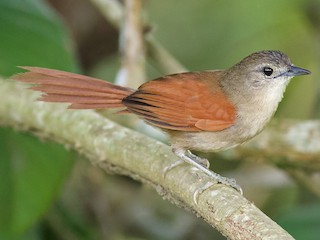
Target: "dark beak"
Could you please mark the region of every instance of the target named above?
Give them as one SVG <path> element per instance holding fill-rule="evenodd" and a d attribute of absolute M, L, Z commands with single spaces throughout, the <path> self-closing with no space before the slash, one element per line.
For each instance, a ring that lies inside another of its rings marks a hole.
<path fill-rule="evenodd" d="M 287 72 L 283 75 L 287 76 L 292 77 L 300 75 L 312 74 L 311 73 L 309 70 L 298 67 L 291 65 Z"/>

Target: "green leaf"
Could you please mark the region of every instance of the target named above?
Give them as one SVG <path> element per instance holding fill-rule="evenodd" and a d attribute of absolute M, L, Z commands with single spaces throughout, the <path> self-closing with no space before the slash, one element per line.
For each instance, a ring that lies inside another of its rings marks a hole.
<path fill-rule="evenodd" d="M 36 0 L 0 0 L 0 27 L 1 31 L 0 38 L 0 74 L 3 76 L 9 76 L 21 70 L 15 66 L 34 65 L 46 67 L 53 67 L 64 70 L 75 70 L 75 66 L 72 51 L 72 45 L 66 30 L 58 18 L 42 1 Z"/>
<path fill-rule="evenodd" d="M 19 134 L 7 129 L 0 129 L 0 239 L 17 239 L 43 215 L 57 195 L 72 166 L 71 155 L 57 144 L 41 142 L 34 137 L 24 134 Z M 20 71 L 16 66 L 21 65 L 41 66 L 61 69 L 71 71 L 77 71 L 77 66 L 73 54 L 71 41 L 67 31 L 55 13 L 40 0 L 0 0 L 0 75 L 7 76 Z"/>
<path fill-rule="evenodd" d="M 2 175 L 0 176 L 1 182 L 1 190 L 0 194 L 3 195 L 0 202 L 1 218 L 1 228 L 2 232 L 9 231 L 13 236 L 21 234 L 41 216 L 50 205 L 60 188 L 68 174 L 73 162 L 70 153 L 66 153 L 65 149 L 60 145 L 48 142 L 40 142 L 35 138 L 26 134 L 21 134 L 15 133 L 7 129 L 0 129 L 1 139 L 1 150 L 4 149 L 5 156 L 0 162 Z M 5 138 L 6 144 L 2 143 Z"/>

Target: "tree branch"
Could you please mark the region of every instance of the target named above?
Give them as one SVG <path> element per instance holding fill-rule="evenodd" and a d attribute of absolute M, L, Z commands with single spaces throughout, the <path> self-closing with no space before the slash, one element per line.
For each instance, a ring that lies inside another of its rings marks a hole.
<path fill-rule="evenodd" d="M 120 126 L 104 118 L 96 112 L 89 110 L 66 110 L 64 104 L 51 104 L 34 101 L 37 94 L 24 90 L 20 84 L 0 79 L 0 93 L 2 100 L 0 107 L 0 124 L 13 127 L 20 130 L 32 132 L 41 138 L 53 140 L 72 148 L 84 155 L 94 164 L 108 172 L 126 175 L 152 186 L 165 198 L 179 206 L 190 210 L 216 228 L 224 235 L 230 239 L 293 239 L 290 235 L 232 188 L 213 182 L 209 177 L 188 165 L 184 165 L 173 169 L 164 178 L 163 170 L 177 160 L 168 146 L 138 133 Z M 198 204 L 194 204 L 193 193 L 209 183 L 215 184 L 210 188 L 199 195 Z"/>

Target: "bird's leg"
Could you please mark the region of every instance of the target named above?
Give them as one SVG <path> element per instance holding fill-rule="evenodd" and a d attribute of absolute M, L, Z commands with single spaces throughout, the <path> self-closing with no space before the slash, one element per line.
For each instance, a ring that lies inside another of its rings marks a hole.
<path fill-rule="evenodd" d="M 189 151 L 182 148 L 173 148 L 173 150 L 174 154 L 178 156 L 180 160 L 165 169 L 165 174 L 172 169 L 185 162 L 190 164 L 192 165 L 206 174 L 218 182 L 224 184 L 233 188 L 240 192 L 242 195 L 242 190 L 240 186 L 238 185 L 234 179 L 230 179 L 222 176 L 208 169 L 207 166 L 209 166 L 208 160 L 206 159 L 201 158 L 193 154 Z M 197 205 L 197 201 L 199 194 L 200 194 L 215 184 L 208 184 L 208 183 L 200 189 L 198 190 L 194 193 L 194 200 Z"/>
<path fill-rule="evenodd" d="M 210 170 L 201 164 L 197 161 L 190 157 L 187 150 L 180 148 L 174 148 L 173 151 L 179 158 L 190 164 L 194 166 L 205 173 L 209 176 L 216 180 L 220 183 L 231 186 L 232 187 L 238 189 L 240 188 L 236 183 L 234 179 L 230 179 L 222 176 Z M 202 164 L 204 159 L 201 159 L 200 157 L 196 157 L 202 160 Z M 192 156 L 196 156 L 194 155 L 192 154 Z M 207 159 L 204 160 L 208 161 Z"/>
<path fill-rule="evenodd" d="M 185 150 L 185 155 L 193 161 L 206 168 L 209 168 L 210 164 L 208 160 L 204 158 L 198 157 L 198 156 L 191 153 L 191 151 L 187 150 Z M 167 172 L 180 165 L 187 162 L 187 161 L 183 159 L 179 156 L 179 160 L 175 162 L 171 165 L 165 168 L 164 171 L 164 177 Z M 175 152 L 174 148 L 173 151 L 177 156 L 178 156 Z"/>
<path fill-rule="evenodd" d="M 210 165 L 209 161 L 207 159 L 199 157 L 199 156 L 193 154 L 191 151 L 187 150 L 185 151 L 187 156 L 188 157 L 194 161 L 195 162 L 199 164 L 208 169 L 209 169 Z M 174 153 L 174 150 L 173 151 Z"/>

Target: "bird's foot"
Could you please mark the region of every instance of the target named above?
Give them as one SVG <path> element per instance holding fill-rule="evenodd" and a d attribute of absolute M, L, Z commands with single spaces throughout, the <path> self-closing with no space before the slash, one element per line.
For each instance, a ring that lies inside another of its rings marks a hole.
<path fill-rule="evenodd" d="M 230 179 L 222 176 L 208 169 L 209 165 L 209 161 L 206 159 L 201 158 L 184 149 L 178 148 L 174 148 L 173 151 L 180 159 L 180 160 L 169 166 L 164 169 L 164 177 L 166 176 L 167 172 L 168 172 L 179 165 L 184 163 L 188 163 L 192 165 L 203 172 L 207 175 L 215 180 L 219 183 L 229 186 L 235 189 L 242 194 L 243 194 L 243 192 L 240 186 L 236 183 L 235 179 Z M 206 183 L 204 186 L 194 192 L 193 197 L 195 204 L 197 204 L 199 195 L 215 184 L 213 183 Z"/>
<path fill-rule="evenodd" d="M 202 166 L 207 169 L 210 167 L 210 164 L 208 160 L 204 158 L 199 157 L 193 154 L 188 150 L 186 150 L 185 153 L 188 158 L 192 161 Z M 164 169 L 163 174 L 164 178 L 166 176 L 167 172 L 168 172 L 173 169 L 180 165 L 185 163 L 188 162 L 179 156 L 180 159 Z M 173 151 L 174 153 L 176 152 L 174 151 Z"/>
<path fill-rule="evenodd" d="M 192 153 L 190 152 L 192 151 L 187 150 L 186 152 L 186 156 L 190 158 L 195 162 L 199 164 L 208 169 L 209 169 L 210 165 L 210 163 L 207 159 L 199 157 L 200 156 L 195 155 Z"/>
<path fill-rule="evenodd" d="M 241 187 L 236 183 L 235 179 L 231 178 L 227 178 L 220 175 L 208 169 L 202 168 L 202 166 L 199 167 L 201 168 L 198 168 L 210 177 L 217 181 L 217 182 L 231 187 L 238 191 L 241 195 L 243 195 L 243 191 Z M 196 205 L 197 203 L 198 205 L 198 199 L 200 195 L 211 187 L 215 185 L 215 183 L 211 182 L 207 182 L 200 188 L 195 191 L 193 195 L 193 199 Z"/>

